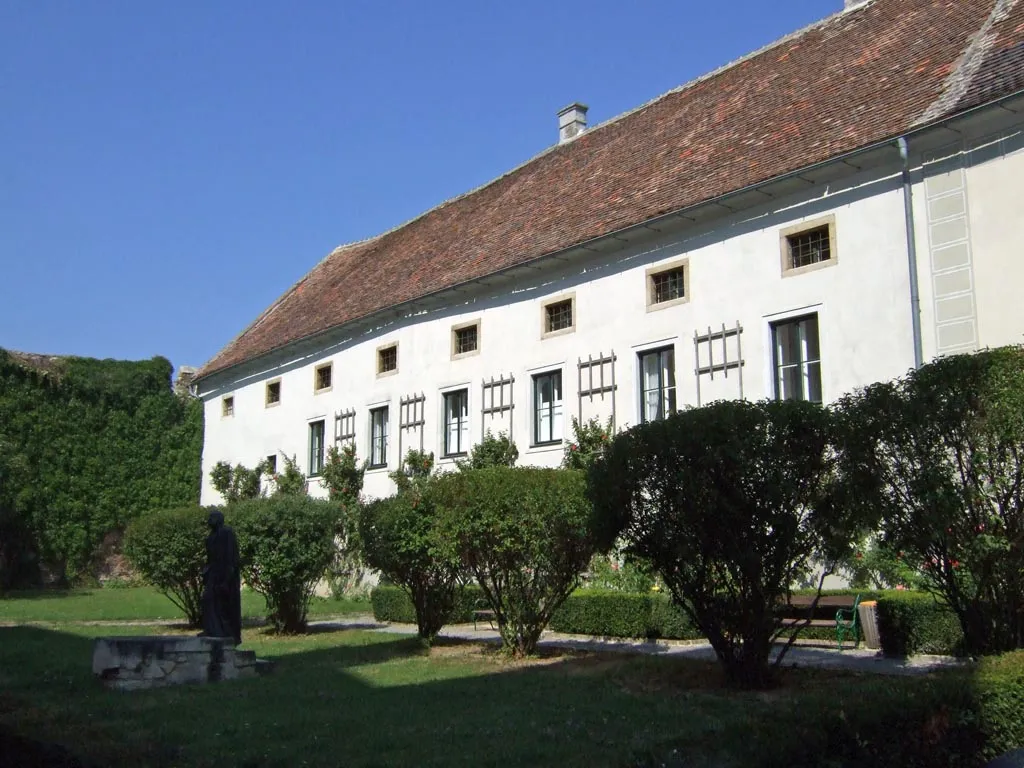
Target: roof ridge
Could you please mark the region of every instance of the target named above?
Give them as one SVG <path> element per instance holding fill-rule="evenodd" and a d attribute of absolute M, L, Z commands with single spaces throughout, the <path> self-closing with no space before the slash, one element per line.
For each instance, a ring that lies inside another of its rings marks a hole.
<path fill-rule="evenodd" d="M 344 246 L 360 244 L 376 238 L 383 238 L 429 215 L 491 186 L 514 174 L 551 153 L 562 149 L 578 139 L 610 126 L 671 96 L 689 89 L 730 69 L 837 19 L 875 4 L 879 0 L 864 0 L 856 5 L 842 9 L 773 41 L 756 50 L 731 61 L 656 96 L 642 104 L 612 117 L 587 129 L 565 142 L 551 145 L 505 172 L 461 194 L 448 198 L 420 213 L 376 235 L 349 243 Z"/>

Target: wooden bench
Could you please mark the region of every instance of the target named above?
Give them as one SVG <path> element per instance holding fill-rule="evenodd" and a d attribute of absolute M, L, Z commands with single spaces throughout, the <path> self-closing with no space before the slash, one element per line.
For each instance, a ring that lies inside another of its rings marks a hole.
<path fill-rule="evenodd" d="M 816 610 L 829 609 L 836 609 L 834 618 L 826 619 L 813 618 L 809 621 L 805 618 L 793 618 L 791 614 L 801 612 L 805 615 L 815 601 L 812 595 L 792 595 L 787 603 L 781 606 L 781 611 L 790 615 L 780 621 L 783 627 L 805 626 L 834 628 L 836 632 L 837 646 L 842 651 L 844 639 L 848 635 L 854 639 L 854 648 L 858 647 L 860 638 L 858 606 L 860 602 L 860 595 L 853 596 L 847 595 L 823 595 L 818 601 Z"/>
<path fill-rule="evenodd" d="M 495 612 L 489 608 L 489 605 L 485 599 L 481 598 L 476 601 L 472 614 L 474 629 L 475 632 L 477 629 L 477 622 L 486 620 L 489 624 L 492 630 L 494 630 Z"/>

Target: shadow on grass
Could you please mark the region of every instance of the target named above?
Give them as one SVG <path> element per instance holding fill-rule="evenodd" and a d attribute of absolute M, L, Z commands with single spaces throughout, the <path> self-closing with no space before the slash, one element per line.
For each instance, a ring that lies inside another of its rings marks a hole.
<path fill-rule="evenodd" d="M 362 632 L 348 625 L 295 638 L 248 631 L 245 646 L 275 660 L 274 673 L 261 679 L 123 693 L 104 690 L 90 673 L 92 638 L 33 627 L 0 628 L 0 724 L 33 739 L 54 742 L 99 765 L 172 766 L 424 766 L 637 766 L 637 755 L 663 756 L 674 750 L 687 758 L 678 765 L 711 765 L 738 742 L 734 755 L 753 753 L 760 739 L 812 733 L 817 718 L 888 689 L 890 681 L 845 673 L 841 685 L 830 671 L 793 672 L 790 686 L 768 694 L 727 692 L 717 663 L 691 659 L 594 652 L 590 648 L 546 649 L 537 660 L 511 661 L 493 644 L 440 639 L 428 652 L 415 637 Z M 901 680 L 900 685 L 916 685 L 925 681 Z"/>

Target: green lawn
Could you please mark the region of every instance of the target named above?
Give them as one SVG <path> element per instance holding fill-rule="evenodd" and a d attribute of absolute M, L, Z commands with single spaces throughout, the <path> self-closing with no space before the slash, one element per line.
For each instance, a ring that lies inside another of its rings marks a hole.
<path fill-rule="evenodd" d="M 60 743 L 81 758 L 103 765 L 164 766 L 591 766 L 662 765 L 639 760 L 646 754 L 665 755 L 680 744 L 687 754 L 685 765 L 720 765 L 723 757 L 745 753 L 752 730 L 773 733 L 779 707 L 813 711 L 839 689 L 852 699 L 869 694 L 860 687 L 875 682 L 848 674 L 808 670 L 791 674 L 784 689 L 767 695 L 724 691 L 716 665 L 677 659 L 620 655 L 574 654 L 520 663 L 509 662 L 488 647 L 449 643 L 424 652 L 414 638 L 355 630 L 324 632 L 296 638 L 278 638 L 263 630 L 246 630 L 244 646 L 278 663 L 268 677 L 204 686 L 188 686 L 129 693 L 107 691 L 90 675 L 91 638 L 104 634 L 146 633 L 145 627 L 76 626 L 55 629 L 32 627 L 0 628 L 0 725 L 28 737 Z"/>
<path fill-rule="evenodd" d="M 128 588 L 109 588 L 79 589 L 63 591 L 47 590 L 14 592 L 0 598 L 0 622 L 26 622 L 30 621 L 57 622 L 104 620 L 126 621 L 143 620 L 181 620 L 183 616 L 170 600 L 151 587 L 132 587 Z M 368 601 L 339 600 L 315 598 L 310 607 L 310 616 L 324 616 L 354 613 L 371 613 L 372 609 Z M 249 590 L 242 590 L 242 608 L 244 617 L 261 617 L 266 615 L 265 602 L 261 596 Z"/>

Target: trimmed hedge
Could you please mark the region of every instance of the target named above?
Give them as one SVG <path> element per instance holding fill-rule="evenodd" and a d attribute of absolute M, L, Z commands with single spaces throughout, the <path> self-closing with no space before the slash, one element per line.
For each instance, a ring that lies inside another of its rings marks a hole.
<path fill-rule="evenodd" d="M 877 613 L 881 646 L 884 654 L 893 657 L 904 657 L 919 654 L 958 654 L 963 639 L 962 629 L 956 614 L 946 606 L 939 603 L 931 595 L 923 593 L 888 593 L 878 600 Z"/>
<path fill-rule="evenodd" d="M 388 622 L 416 624 L 415 610 L 409 595 L 400 587 L 392 585 L 380 585 L 371 592 L 371 602 L 375 620 Z M 472 621 L 472 613 L 478 600 L 483 600 L 483 593 L 476 584 L 464 587 L 461 596 L 457 598 L 455 608 L 448 620 L 449 624 L 467 623 Z"/>
<path fill-rule="evenodd" d="M 667 597 L 655 594 L 641 594 L 601 590 L 588 589 L 577 591 L 570 596 L 554 615 L 549 626 L 554 631 L 575 634 L 610 637 L 684 639 L 697 639 L 702 636 L 682 611 L 672 605 Z"/>

